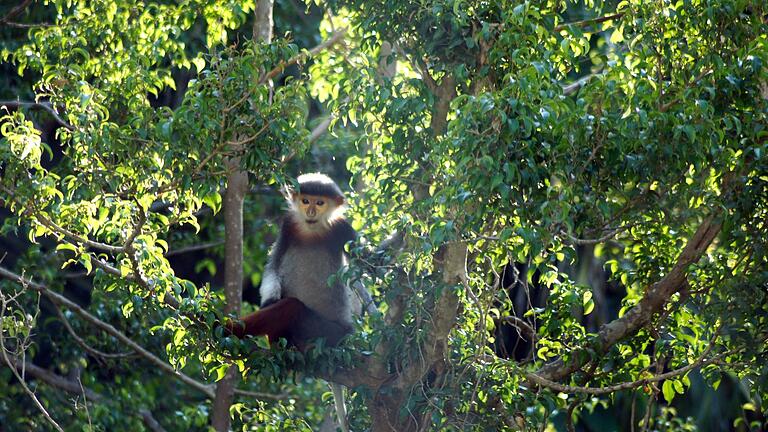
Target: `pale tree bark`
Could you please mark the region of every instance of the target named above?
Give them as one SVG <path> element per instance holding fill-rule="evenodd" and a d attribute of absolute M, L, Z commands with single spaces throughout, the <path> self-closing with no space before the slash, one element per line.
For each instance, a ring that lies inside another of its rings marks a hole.
<path fill-rule="evenodd" d="M 247 172 L 240 170 L 240 157 L 235 157 L 228 161 L 230 172 L 227 179 L 227 187 L 223 201 L 223 209 L 225 224 L 225 294 L 226 304 L 224 313 L 238 315 L 241 307 L 243 272 L 243 206 L 245 195 L 248 189 L 248 181 Z M 238 382 L 238 369 L 230 368 L 223 379 L 217 385 L 213 406 L 211 424 L 214 430 L 218 432 L 225 432 L 230 430 L 231 424 L 230 408 L 233 402 L 236 386 Z M 253 39 L 267 43 L 271 42 L 273 23 L 272 16 L 273 0 L 258 0 L 253 27 Z"/>

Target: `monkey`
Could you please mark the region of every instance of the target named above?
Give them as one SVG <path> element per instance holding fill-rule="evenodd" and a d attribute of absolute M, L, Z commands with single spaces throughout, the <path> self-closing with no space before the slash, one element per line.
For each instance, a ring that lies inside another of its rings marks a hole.
<path fill-rule="evenodd" d="M 342 338 L 353 331 L 353 313 L 358 316 L 363 308 L 360 300 L 353 296 L 350 289 L 334 276 L 346 263 L 344 245 L 357 239 L 357 233 L 344 217 L 345 197 L 336 183 L 323 173 L 303 174 L 297 178 L 298 191 L 288 191 L 289 211 L 281 226 L 279 236 L 271 248 L 260 286 L 261 310 L 227 325 L 228 331 L 238 337 L 266 335 L 271 343 L 283 338 L 301 351 L 308 349 L 311 341 L 323 338 L 328 346 L 336 346 Z M 343 386 L 331 383 L 339 423 L 343 432 L 348 432 Z"/>
<path fill-rule="evenodd" d="M 272 344 L 280 338 L 286 339 L 289 344 L 304 352 L 313 340 L 324 338 L 328 346 L 336 346 L 342 338 L 353 331 L 353 314 L 360 314 L 361 305 L 347 286 L 333 276 L 346 264 L 344 245 L 357 238 L 357 234 L 343 215 L 345 208 L 345 197 L 338 185 L 326 175 L 318 173 L 302 174 L 297 178 L 298 191 L 288 191 L 289 210 L 281 225 L 278 237 L 271 249 L 260 286 L 261 302 L 260 310 L 228 326 L 231 333 L 242 338 L 249 335 L 266 335 Z"/>

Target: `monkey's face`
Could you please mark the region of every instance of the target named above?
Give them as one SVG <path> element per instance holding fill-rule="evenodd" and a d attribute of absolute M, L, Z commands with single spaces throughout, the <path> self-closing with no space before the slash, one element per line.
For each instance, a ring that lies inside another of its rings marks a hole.
<path fill-rule="evenodd" d="M 336 198 L 316 195 L 300 194 L 296 194 L 293 198 L 293 205 L 297 215 L 305 227 L 311 231 L 324 231 L 328 228 L 333 218 L 336 217 L 336 211 L 339 206 Z"/>

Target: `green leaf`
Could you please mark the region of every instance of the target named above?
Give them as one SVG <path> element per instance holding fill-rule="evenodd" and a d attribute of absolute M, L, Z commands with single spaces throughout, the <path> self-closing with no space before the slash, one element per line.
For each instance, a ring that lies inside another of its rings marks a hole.
<path fill-rule="evenodd" d="M 224 378 L 229 368 L 229 364 L 222 364 L 222 365 L 214 369 L 214 372 L 216 375 L 215 381 L 217 382 Z"/>
<path fill-rule="evenodd" d="M 192 64 L 196 67 L 198 73 L 201 73 L 204 69 L 206 64 L 204 59 L 201 57 L 197 57 L 191 60 Z"/>
<path fill-rule="evenodd" d="M 672 382 L 673 381 L 667 380 L 663 383 L 662 388 L 662 392 L 665 399 L 668 404 L 670 404 L 674 398 L 675 396 L 675 390 Z"/>
<path fill-rule="evenodd" d="M 77 250 L 76 246 L 70 243 L 61 243 L 56 246 L 56 250 L 59 251 L 69 250 L 76 254 Z"/>

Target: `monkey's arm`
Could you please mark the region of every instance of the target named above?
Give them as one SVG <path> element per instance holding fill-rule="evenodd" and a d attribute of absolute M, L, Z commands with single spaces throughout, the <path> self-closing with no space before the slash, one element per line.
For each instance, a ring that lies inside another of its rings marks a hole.
<path fill-rule="evenodd" d="M 286 251 L 287 245 L 284 240 L 288 235 L 289 228 L 288 223 L 290 222 L 286 219 L 281 224 L 280 233 L 268 256 L 268 261 L 265 267 L 260 287 L 260 306 L 263 308 L 272 304 L 281 299 L 282 295 L 282 289 L 278 273 L 281 258 Z"/>
<path fill-rule="evenodd" d="M 272 258 L 270 256 L 270 260 L 264 270 L 260 287 L 261 307 L 263 308 L 277 302 L 281 297 L 281 285 L 277 274 L 277 270 Z"/>

